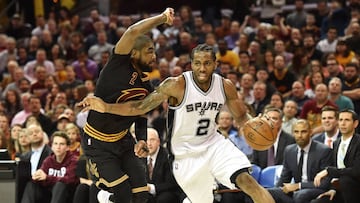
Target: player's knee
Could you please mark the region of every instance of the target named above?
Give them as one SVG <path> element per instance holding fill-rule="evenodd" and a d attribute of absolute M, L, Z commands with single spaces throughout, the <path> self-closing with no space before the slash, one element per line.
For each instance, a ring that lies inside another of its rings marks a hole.
<path fill-rule="evenodd" d="M 239 170 L 235 172 L 234 172 L 230 178 L 231 182 L 237 186 L 238 187 L 240 187 L 239 183 L 247 183 L 245 182 L 244 182 L 248 176 L 246 175 L 249 175 L 249 170 L 248 168 L 244 168 Z"/>
<path fill-rule="evenodd" d="M 235 179 L 236 180 L 232 181 L 234 184 L 245 192 L 247 193 L 252 190 L 250 189 L 253 188 L 257 185 L 257 184 L 256 180 L 246 171 L 242 171 L 241 173 L 236 173 L 238 174 L 234 177 Z"/>
<path fill-rule="evenodd" d="M 132 195 L 131 190 L 130 184 L 126 181 L 122 183 L 113 187 L 112 190 L 114 197 L 113 195 L 115 202 L 130 202 L 131 198 Z"/>
<path fill-rule="evenodd" d="M 139 192 L 141 193 L 137 193 L 133 194 L 132 201 L 132 203 L 147 203 L 148 201 L 149 194 L 146 192 Z"/>

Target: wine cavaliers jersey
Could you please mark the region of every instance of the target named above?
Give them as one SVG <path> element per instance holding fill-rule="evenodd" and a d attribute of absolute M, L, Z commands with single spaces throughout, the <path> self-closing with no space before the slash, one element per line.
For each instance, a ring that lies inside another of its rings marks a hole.
<path fill-rule="evenodd" d="M 118 103 L 130 100 L 135 100 L 142 99 L 149 94 L 152 90 L 149 80 L 142 75 L 142 76 L 135 70 L 130 61 L 130 55 L 121 55 L 113 53 L 107 64 L 101 72 L 96 86 L 95 95 L 99 97 L 108 103 Z M 130 127 L 139 116 L 121 116 L 108 113 L 101 113 L 91 110 L 88 115 L 87 122 L 84 128 L 85 132 L 92 137 L 105 142 L 114 142 L 119 140 L 127 134 Z"/>
<path fill-rule="evenodd" d="M 222 136 L 217 133 L 217 126 L 215 122 L 216 116 L 224 104 L 225 100 L 225 93 L 223 87 L 223 80 L 221 76 L 214 74 L 212 76 L 210 88 L 205 92 L 199 88 L 193 79 L 193 73 L 191 71 L 183 73 L 186 85 L 184 97 L 180 105 L 176 106 L 169 106 L 169 111 L 168 122 L 171 141 L 171 147 L 172 153 L 176 156 L 188 155 L 204 151 L 211 145 L 215 143 Z"/>

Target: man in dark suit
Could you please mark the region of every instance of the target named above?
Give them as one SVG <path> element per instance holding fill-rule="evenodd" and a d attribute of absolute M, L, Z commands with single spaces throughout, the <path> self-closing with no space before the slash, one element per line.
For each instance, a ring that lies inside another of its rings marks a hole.
<path fill-rule="evenodd" d="M 272 165 L 281 165 L 283 161 L 283 153 L 286 146 L 295 143 L 293 136 L 281 130 L 282 120 L 282 112 L 280 109 L 270 106 L 266 106 L 265 109 L 264 113 L 273 120 L 274 127 L 276 128 L 276 131 L 280 131 L 278 133 L 277 139 L 274 144 L 270 149 L 264 151 L 260 151 L 254 150 L 253 152 L 253 156 L 252 163 L 257 165 L 261 167 L 262 169 Z"/>
<path fill-rule="evenodd" d="M 16 202 L 20 202 L 26 185 L 31 179 L 33 173 L 40 168 L 43 162 L 52 152 L 50 147 L 44 143 L 44 133 L 40 125 L 32 124 L 27 127 L 27 133 L 29 137 L 31 145 L 31 151 L 27 153 L 20 157 L 20 160 L 17 167 L 16 182 Z"/>
<path fill-rule="evenodd" d="M 324 132 L 320 134 L 314 136 L 312 139 L 324 144 L 330 147 L 331 148 L 333 148 L 333 144 L 337 139 L 341 137 L 341 133 L 338 126 L 338 110 L 335 108 L 331 106 L 326 106 L 322 108 L 321 117 L 321 122 L 323 129 L 324 127 Z"/>
<path fill-rule="evenodd" d="M 359 202 L 358 197 L 360 193 L 360 135 L 355 134 L 355 130 L 359 123 L 358 119 L 358 115 L 352 110 L 345 109 L 339 112 L 339 127 L 342 134 L 341 139 L 338 139 L 334 144 L 334 149 L 333 154 L 335 166 L 330 165 L 324 170 L 317 174 L 314 181 L 315 186 L 320 186 L 320 181 L 324 178 L 338 178 L 339 182 L 339 188 L 341 189 L 336 191 L 336 196 L 337 202 L 354 203 Z M 335 190 L 331 190 L 326 193 L 325 197 L 320 199 L 323 202 L 329 202 L 329 195 L 332 200 L 335 194 Z"/>
<path fill-rule="evenodd" d="M 160 141 L 158 133 L 154 128 L 148 128 L 147 133 L 148 133 L 147 140 L 147 145 L 149 149 L 149 155 L 146 162 L 148 167 L 146 171 L 147 175 L 148 188 L 150 196 L 149 203 L 167 203 L 171 202 L 176 203 L 180 202 L 181 190 L 176 181 L 171 171 L 170 164 L 168 157 L 168 153 L 166 149 L 160 145 Z"/>
<path fill-rule="evenodd" d="M 274 188 L 270 188 L 269 191 L 277 203 L 281 202 L 286 203 L 307 203 L 316 198 L 320 194 L 329 189 L 330 185 L 330 178 L 323 179 L 319 187 L 315 187 L 313 181 L 316 174 L 332 163 L 332 152 L 330 148 L 320 143 L 311 140 L 311 130 L 309 122 L 303 119 L 300 119 L 293 124 L 293 133 L 297 144 L 293 144 L 286 147 L 284 153 L 284 157 L 283 168 L 279 180 Z M 294 179 L 294 183 L 290 183 L 292 179 Z"/>

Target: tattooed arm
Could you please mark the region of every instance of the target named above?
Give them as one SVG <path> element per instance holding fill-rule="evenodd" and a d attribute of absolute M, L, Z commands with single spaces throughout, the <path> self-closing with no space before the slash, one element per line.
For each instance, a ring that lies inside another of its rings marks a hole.
<path fill-rule="evenodd" d="M 177 101 L 181 101 L 184 93 L 184 82 L 183 75 L 175 78 L 169 78 L 162 82 L 157 89 L 150 94 L 143 100 L 138 100 L 130 101 L 122 103 L 106 103 L 98 97 L 92 96 L 87 97 L 78 105 L 84 107 L 83 111 L 88 110 L 94 110 L 103 113 L 110 113 L 125 116 L 129 116 L 142 115 L 157 107 L 159 105 L 164 101 L 170 98 L 174 99 Z"/>

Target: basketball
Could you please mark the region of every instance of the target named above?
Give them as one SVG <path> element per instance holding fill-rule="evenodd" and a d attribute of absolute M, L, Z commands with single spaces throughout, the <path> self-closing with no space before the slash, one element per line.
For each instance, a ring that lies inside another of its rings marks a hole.
<path fill-rule="evenodd" d="M 264 117 L 256 117 L 249 120 L 244 124 L 243 128 L 243 132 L 245 139 L 250 146 L 254 149 L 256 150 L 263 151 L 269 149 L 274 143 L 276 141 L 277 133 L 276 131 L 270 122 Z"/>

